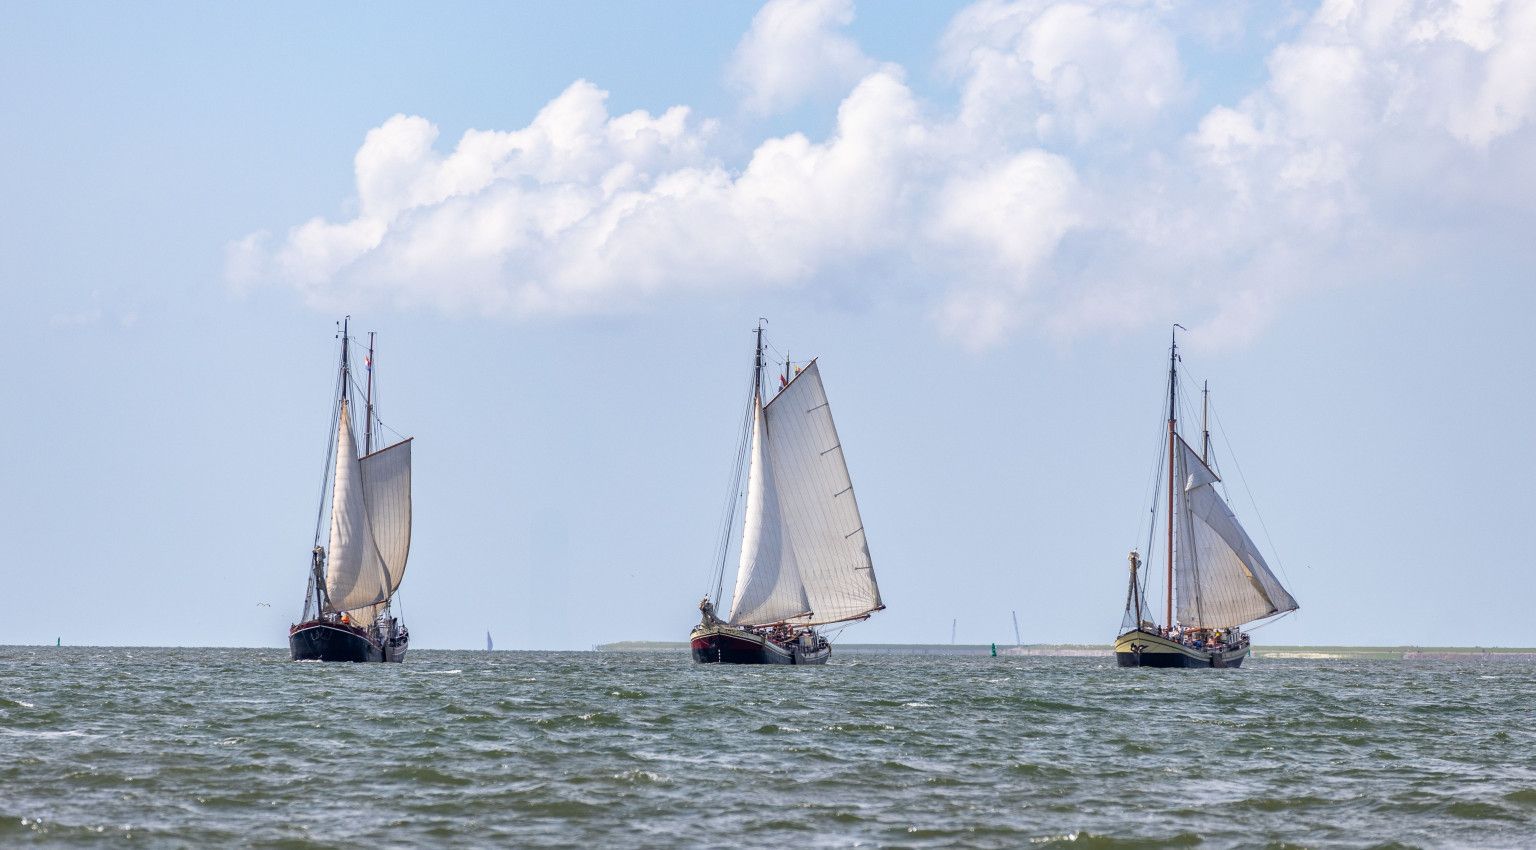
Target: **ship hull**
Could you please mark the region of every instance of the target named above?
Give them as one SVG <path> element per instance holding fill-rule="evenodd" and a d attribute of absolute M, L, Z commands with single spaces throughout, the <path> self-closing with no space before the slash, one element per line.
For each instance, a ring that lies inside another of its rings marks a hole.
<path fill-rule="evenodd" d="M 699 663 L 815 665 L 825 664 L 831 653 L 831 645 L 818 641 L 813 647 L 805 647 L 798 641 L 782 643 L 751 631 L 723 625 L 697 627 L 690 636 L 693 659 Z"/>
<path fill-rule="evenodd" d="M 289 639 L 292 661 L 361 662 L 403 662 L 407 647 L 407 642 L 398 640 L 382 647 L 361 630 L 324 620 L 314 620 L 294 626 L 290 631 Z"/>
<path fill-rule="evenodd" d="M 1156 634 L 1140 630 L 1134 630 L 1118 636 L 1115 645 L 1115 655 L 1119 667 L 1193 668 L 1238 668 L 1251 650 L 1247 643 L 1235 648 L 1215 651 L 1189 647 Z"/>

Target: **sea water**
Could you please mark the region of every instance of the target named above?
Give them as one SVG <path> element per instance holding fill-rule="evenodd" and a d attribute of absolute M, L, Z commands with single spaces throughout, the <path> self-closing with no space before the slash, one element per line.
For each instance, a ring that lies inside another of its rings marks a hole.
<path fill-rule="evenodd" d="M 823 668 L 694 665 L 684 653 L 412 652 L 405 665 L 291 663 L 282 649 L 0 648 L 0 847 L 754 847 L 1536 847 L 1536 666 L 1519 660 L 1375 661 L 1253 659 L 1241 670 L 1118 669 L 1104 658 L 962 657 L 838 654 Z"/>

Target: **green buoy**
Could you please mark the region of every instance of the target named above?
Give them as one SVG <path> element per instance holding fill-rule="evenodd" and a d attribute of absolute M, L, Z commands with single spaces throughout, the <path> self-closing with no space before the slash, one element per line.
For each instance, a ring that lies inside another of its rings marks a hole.
<path fill-rule="evenodd" d="M 998 654 L 997 649 L 995 642 L 991 643 L 991 656 L 995 658 Z"/>

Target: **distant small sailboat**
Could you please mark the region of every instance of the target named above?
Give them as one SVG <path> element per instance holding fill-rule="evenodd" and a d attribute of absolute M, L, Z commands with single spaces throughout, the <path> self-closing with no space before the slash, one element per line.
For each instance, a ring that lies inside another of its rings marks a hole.
<path fill-rule="evenodd" d="M 721 620 L 714 605 L 721 598 L 730 527 L 727 521 L 721 542 L 714 592 L 700 601 L 701 622 L 690 634 L 693 659 L 701 663 L 777 664 L 824 664 L 832 651 L 829 642 L 815 630 L 817 626 L 862 620 L 883 608 L 853 488 L 815 359 L 792 375 L 787 357 L 778 395 L 763 403 L 764 354 L 760 322 L 752 378 L 752 390 L 728 516 L 734 516 L 734 494 L 739 492 L 742 454 L 747 454 L 746 504 L 737 577 L 729 616 Z"/>
<path fill-rule="evenodd" d="M 491 634 L 488 630 L 486 636 L 486 651 L 489 652 L 494 650 L 494 646 Z"/>
<path fill-rule="evenodd" d="M 343 322 L 338 396 L 333 413 L 332 432 L 336 435 L 327 458 L 326 490 L 317 521 L 302 621 L 290 627 L 289 640 L 292 660 L 403 662 L 409 643 L 408 629 L 391 614 L 391 603 L 404 575 L 411 537 L 411 437 L 373 451 L 376 418 L 373 405 L 373 337 L 370 333 L 366 368 L 364 452 L 359 456 L 351 422 L 350 389 L 353 383 L 349 355 L 349 319 Z M 320 545 L 321 530 L 328 509 L 330 519 L 328 548 Z"/>
<path fill-rule="evenodd" d="M 1238 667 L 1250 652 L 1250 640 L 1240 626 L 1299 609 L 1298 603 L 1276 578 L 1222 496 L 1212 486 L 1221 480 L 1210 464 L 1209 428 L 1202 422 L 1202 449 L 1198 453 L 1178 435 L 1177 354 L 1176 335 L 1171 345 L 1167 403 L 1167 589 L 1164 626 L 1154 622 L 1146 601 L 1147 579 L 1137 550 L 1130 553 L 1130 582 L 1122 631 L 1115 643 L 1116 662 L 1123 667 Z"/>

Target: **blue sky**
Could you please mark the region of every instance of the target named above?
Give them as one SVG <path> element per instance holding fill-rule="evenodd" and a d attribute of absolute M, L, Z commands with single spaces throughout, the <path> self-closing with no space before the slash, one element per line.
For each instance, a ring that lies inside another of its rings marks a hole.
<path fill-rule="evenodd" d="M 758 315 L 777 349 L 820 357 L 888 610 L 847 632 L 846 640 L 942 642 L 1010 641 L 1015 609 L 1027 642 L 1108 642 L 1120 619 L 1125 551 L 1143 540 L 1170 323 L 1183 323 L 1186 374 L 1209 380 L 1235 463 L 1216 437 L 1236 509 L 1304 607 L 1258 634 L 1265 643 L 1529 645 L 1523 600 L 1533 489 L 1532 229 L 1536 183 L 1536 4 L 1069 2 L 879 4 L 801 0 L 758 5 L 710 3 L 376 5 L 7 4 L 0 11 L 0 434 L 7 449 L 0 498 L 0 643 L 280 645 L 300 606 L 325 444 L 337 319 L 378 333 L 382 417 L 416 439 L 415 536 L 402 605 L 418 647 L 476 647 L 488 628 L 504 648 L 579 648 L 616 639 L 683 639 L 706 586 Z"/>

